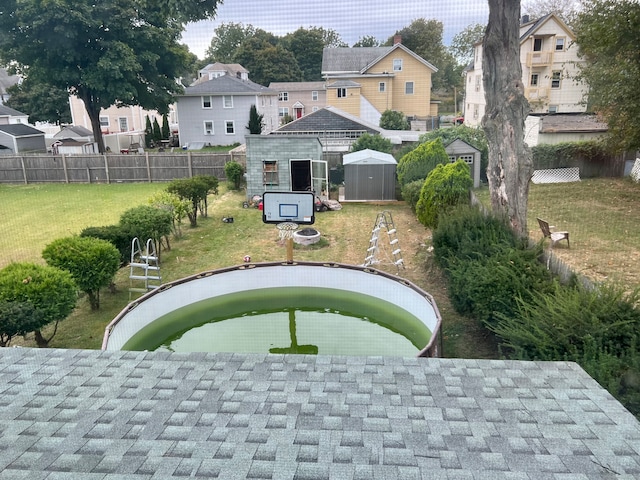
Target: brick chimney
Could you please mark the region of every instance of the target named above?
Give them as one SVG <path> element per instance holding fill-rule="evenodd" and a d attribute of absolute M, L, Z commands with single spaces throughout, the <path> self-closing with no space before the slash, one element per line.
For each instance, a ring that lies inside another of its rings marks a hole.
<path fill-rule="evenodd" d="M 393 41 L 394 45 L 403 43 L 402 42 L 402 36 L 400 35 L 394 35 L 394 39 Z"/>

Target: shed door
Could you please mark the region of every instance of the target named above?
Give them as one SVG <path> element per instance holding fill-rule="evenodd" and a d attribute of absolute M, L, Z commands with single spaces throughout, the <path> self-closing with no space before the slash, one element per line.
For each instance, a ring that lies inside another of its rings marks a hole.
<path fill-rule="evenodd" d="M 326 161 L 305 159 L 303 160 L 290 160 L 291 184 L 291 191 L 314 191 L 319 196 L 326 195 L 328 180 L 328 169 Z"/>

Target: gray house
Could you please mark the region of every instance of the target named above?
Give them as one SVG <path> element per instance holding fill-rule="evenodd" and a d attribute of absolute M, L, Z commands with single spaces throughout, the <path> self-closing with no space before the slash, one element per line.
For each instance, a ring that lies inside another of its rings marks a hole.
<path fill-rule="evenodd" d="M 277 92 L 250 81 L 226 74 L 204 81 L 200 81 L 186 88 L 183 95 L 177 96 L 177 108 L 180 140 L 181 144 L 193 149 L 208 145 L 231 145 L 235 143 L 243 143 L 245 137 L 249 132 L 247 128 L 251 106 L 255 105 L 259 114 L 263 115 L 263 133 L 267 133 L 278 127 Z"/>
<path fill-rule="evenodd" d="M 446 146 L 445 145 L 445 150 L 448 155 L 450 160 L 452 163 L 460 159 L 464 161 L 469 166 L 474 188 L 478 188 L 480 186 L 481 164 L 481 153 L 479 150 L 460 139 L 456 139 Z"/>
<path fill-rule="evenodd" d="M 266 191 L 299 191 L 314 190 L 318 196 L 322 197 L 326 195 L 328 183 L 327 162 L 322 160 L 323 156 L 322 145 L 317 137 L 310 136 L 260 135 L 247 135 L 246 140 L 246 163 L 247 193 L 249 198 L 255 195 L 261 195 Z"/>
<path fill-rule="evenodd" d="M 6 124 L 0 126 L 0 152 L 9 153 L 46 153 L 47 150 L 45 140 L 45 133 L 31 126 L 23 124 Z"/>
<path fill-rule="evenodd" d="M 344 201 L 391 200 L 396 200 L 395 195 L 396 171 L 397 162 L 391 154 L 366 149 L 352 153 L 343 156 L 344 173 L 345 177 L 344 184 Z"/>

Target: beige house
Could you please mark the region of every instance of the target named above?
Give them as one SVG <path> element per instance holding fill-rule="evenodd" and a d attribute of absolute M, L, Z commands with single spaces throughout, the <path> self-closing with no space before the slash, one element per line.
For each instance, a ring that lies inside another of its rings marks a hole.
<path fill-rule="evenodd" d="M 278 92 L 278 113 L 281 120 L 287 116 L 296 120 L 308 114 L 318 111 L 326 106 L 326 93 L 325 82 L 321 81 L 317 82 L 272 82 L 269 86 L 270 89 Z"/>
<path fill-rule="evenodd" d="M 588 90 L 586 85 L 575 80 L 580 61 L 574 34 L 564 22 L 553 13 L 535 21 L 531 21 L 525 16 L 520 27 L 520 61 L 522 69 L 522 78 L 526 96 L 530 105 L 532 114 L 581 113 L 586 111 L 585 97 Z M 464 123 L 469 126 L 479 126 L 484 115 L 486 104 L 483 83 L 482 42 L 475 44 L 474 63 L 466 70 L 465 89 L 465 106 Z"/>
<path fill-rule="evenodd" d="M 383 112 L 387 110 L 402 111 L 407 117 L 421 120 L 438 115 L 438 104 L 431 99 L 431 77 L 437 68 L 404 46 L 398 37 L 394 46 L 390 47 L 331 48 L 325 48 L 323 53 L 322 74 L 326 81 L 326 104 L 363 119 L 377 125 Z"/>

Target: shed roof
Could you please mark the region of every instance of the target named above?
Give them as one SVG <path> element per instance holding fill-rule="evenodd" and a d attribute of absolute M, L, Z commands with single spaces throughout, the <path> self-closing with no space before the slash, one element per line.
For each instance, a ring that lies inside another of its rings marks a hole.
<path fill-rule="evenodd" d="M 14 137 L 22 137 L 38 135 L 43 135 L 45 133 L 31 126 L 19 123 L 20 124 L 14 124 L 0 125 L 0 131 L 5 133 Z"/>
<path fill-rule="evenodd" d="M 398 164 L 394 157 L 390 154 L 369 149 L 365 149 L 359 151 L 347 154 L 343 156 L 343 165 L 354 164 Z"/>
<path fill-rule="evenodd" d="M 0 384 L 3 388 L 0 406 L 0 466 L 3 478 L 170 480 L 179 478 L 262 479 L 392 479 L 407 478 L 576 479 L 637 478 L 640 473 L 640 422 L 575 363 L 412 358 L 101 351 L 49 349 L 5 348 L 0 349 Z"/>

